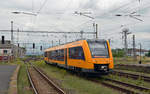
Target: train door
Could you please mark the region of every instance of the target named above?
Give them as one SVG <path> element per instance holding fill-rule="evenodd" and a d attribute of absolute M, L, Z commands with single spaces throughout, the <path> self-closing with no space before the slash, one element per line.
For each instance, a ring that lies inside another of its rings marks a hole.
<path fill-rule="evenodd" d="M 67 49 L 65 49 L 65 66 L 67 69 Z"/>

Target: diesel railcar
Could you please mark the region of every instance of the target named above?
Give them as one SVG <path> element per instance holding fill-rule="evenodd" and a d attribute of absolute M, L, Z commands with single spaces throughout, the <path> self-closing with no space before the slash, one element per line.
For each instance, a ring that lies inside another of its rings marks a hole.
<path fill-rule="evenodd" d="M 88 40 L 80 40 L 76 41 L 61 45 L 49 48 L 44 51 L 44 55 L 45 57 L 44 59 L 46 63 L 54 64 L 61 67 L 79 72 L 90 73 L 109 73 L 109 71 L 113 69 L 114 65 L 113 63 L 113 59 L 111 49 L 108 41 L 106 40 L 90 39 L 86 39 Z"/>

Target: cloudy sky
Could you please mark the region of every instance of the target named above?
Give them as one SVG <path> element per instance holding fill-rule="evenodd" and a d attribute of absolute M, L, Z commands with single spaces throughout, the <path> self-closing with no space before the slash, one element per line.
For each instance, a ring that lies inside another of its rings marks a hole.
<path fill-rule="evenodd" d="M 93 22 L 98 23 L 99 38 L 107 39 L 111 39 L 112 41 L 111 42 L 112 48 L 118 48 L 123 47 L 122 34 L 122 32 L 121 34 L 123 28 L 129 28 L 129 31 L 133 33 L 129 35 L 128 34 L 128 39 L 129 47 L 131 47 L 132 43 L 132 35 L 135 34 L 136 38 L 136 47 L 139 47 L 138 43 L 142 43 L 144 49 L 150 49 L 150 1 L 148 0 L 1 0 L 0 7 L 0 30 L 9 30 L 10 28 L 10 22 L 14 20 L 14 29 L 27 30 L 40 30 L 57 31 L 78 32 L 82 30 L 85 32 L 93 32 L 93 25 L 92 27 Z M 40 13 L 36 16 L 21 14 L 15 15 L 17 14 L 14 14 L 10 13 L 15 11 L 26 12 L 31 12 L 35 13 L 39 12 Z M 88 15 L 95 18 L 96 19 L 92 19 L 84 16 L 74 14 L 75 11 L 82 12 L 89 12 L 92 14 L 86 14 Z M 20 35 L 20 41 L 22 40 L 31 41 L 29 38 L 24 36 L 30 36 L 27 34 Z M 129 17 L 130 13 L 135 13 L 131 15 L 137 15 L 136 17 L 144 21 L 142 21 Z M 48 38 L 44 38 L 45 35 L 41 35 L 39 41 L 43 41 L 47 39 Z M 34 42 L 40 37 L 38 37 L 33 38 Z M 124 15 L 122 16 L 116 16 L 114 15 L 119 14 Z M 1 33 L 0 35 L 6 35 L 8 34 Z M 74 38 L 72 35 L 69 39 Z M 61 38 L 58 35 L 57 38 Z M 8 35 L 8 39 L 10 38 Z M 52 37 L 51 40 L 53 39 Z"/>

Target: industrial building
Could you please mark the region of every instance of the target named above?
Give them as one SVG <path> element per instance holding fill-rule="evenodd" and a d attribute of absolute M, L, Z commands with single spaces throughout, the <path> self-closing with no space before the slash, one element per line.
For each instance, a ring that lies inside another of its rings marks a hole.
<path fill-rule="evenodd" d="M 5 61 L 13 59 L 19 57 L 24 57 L 26 52 L 25 48 L 16 46 L 17 45 L 13 45 L 10 40 L 4 40 L 4 36 L 2 36 L 2 40 L 0 42 L 0 61 Z"/>
<path fill-rule="evenodd" d="M 140 56 L 140 53 L 141 53 L 141 56 L 145 56 L 146 54 L 148 54 L 149 51 L 148 50 L 142 49 L 141 50 L 140 49 L 135 49 L 135 54 L 136 54 L 136 56 Z M 133 49 L 132 48 L 131 49 L 128 49 L 128 56 L 133 56 Z M 141 52 L 140 52 L 141 51 Z"/>

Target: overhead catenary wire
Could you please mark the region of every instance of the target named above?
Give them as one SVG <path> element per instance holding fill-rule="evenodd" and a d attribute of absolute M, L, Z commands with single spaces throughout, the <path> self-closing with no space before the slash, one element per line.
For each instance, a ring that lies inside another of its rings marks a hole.
<path fill-rule="evenodd" d="M 42 5 L 44 5 L 43 7 L 45 6 L 46 3 L 45 4 L 44 3 Z M 40 11 L 42 10 L 42 8 L 41 9 Z M 46 1 L 47 2 L 46 0 L 44 2 Z M 81 26 L 83 26 L 81 25 Z M 41 6 L 42 7 L 42 6 Z M 75 27 L 76 28 L 76 27 Z M 111 34 L 111 33 L 110 33 Z M 114 34 L 115 34 L 115 33 Z"/>
<path fill-rule="evenodd" d="M 49 0 L 45 0 L 37 12 L 37 14 L 39 14 L 47 2 Z"/>
<path fill-rule="evenodd" d="M 41 10 L 44 6 L 46 4 L 47 0 L 45 0 L 40 9 L 38 10 Z"/>
<path fill-rule="evenodd" d="M 99 16 L 101 17 L 105 15 L 109 15 L 108 14 L 120 11 L 124 11 L 123 8 L 130 5 L 131 4 L 137 1 L 135 0 L 131 0 L 131 1 L 123 4 L 116 8 L 113 8 L 107 12 L 106 12 Z"/>
<path fill-rule="evenodd" d="M 134 10 L 135 12 L 139 13 L 144 10 L 150 7 L 149 3 L 150 5 L 150 2 L 145 0 L 146 1 L 140 1 L 140 3 L 136 3 L 139 5 L 133 7 L 133 6 L 130 5 L 130 6 L 123 10 L 123 11 L 128 10 L 132 7 L 132 10 L 126 12 L 130 12 Z M 145 15 L 141 15 L 143 17 L 147 17 Z M 134 3 L 133 4 L 134 6 Z"/>

